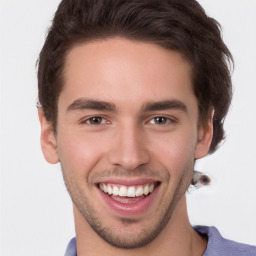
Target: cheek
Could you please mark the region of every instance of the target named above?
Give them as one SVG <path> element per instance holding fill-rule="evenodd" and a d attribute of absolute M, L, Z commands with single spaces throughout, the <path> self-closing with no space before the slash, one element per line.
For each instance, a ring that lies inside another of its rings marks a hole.
<path fill-rule="evenodd" d="M 60 161 L 66 172 L 71 172 L 79 176 L 87 176 L 97 163 L 102 155 L 102 145 L 96 142 L 100 141 L 85 134 L 81 133 L 75 135 L 72 131 L 71 133 L 60 134 L 62 139 L 58 143 L 58 152 L 60 159 Z"/>
<path fill-rule="evenodd" d="M 169 135 L 166 136 L 160 140 L 154 142 L 155 145 L 154 148 L 155 149 L 153 153 L 155 157 L 154 158 L 159 160 L 161 164 L 165 165 L 169 172 L 176 174 L 177 173 L 181 174 L 188 165 L 189 164 L 193 163 L 194 159 L 195 142 L 192 138 L 194 137 L 188 133 L 186 134 L 182 134 L 180 135 L 176 134 L 175 136 Z"/>

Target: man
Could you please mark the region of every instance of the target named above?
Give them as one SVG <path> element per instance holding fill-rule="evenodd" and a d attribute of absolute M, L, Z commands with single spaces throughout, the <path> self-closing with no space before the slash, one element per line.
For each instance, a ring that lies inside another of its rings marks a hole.
<path fill-rule="evenodd" d="M 180 1 L 176 0 L 63 0 L 60 4 L 40 55 L 38 73 L 39 101 L 39 116 L 41 124 L 41 140 L 42 150 L 47 161 L 51 163 L 60 162 L 65 183 L 73 202 L 76 233 L 76 239 L 71 240 L 66 255 L 201 255 L 256 255 L 256 247 L 240 244 L 224 239 L 214 227 L 191 227 L 187 214 L 185 193 L 191 183 L 195 183 L 194 167 L 195 161 L 215 151 L 219 143 L 224 138 L 223 121 L 230 105 L 232 90 L 228 63 L 232 63 L 232 56 L 222 40 L 217 22 L 206 15 L 198 3 L 193 0 Z"/>

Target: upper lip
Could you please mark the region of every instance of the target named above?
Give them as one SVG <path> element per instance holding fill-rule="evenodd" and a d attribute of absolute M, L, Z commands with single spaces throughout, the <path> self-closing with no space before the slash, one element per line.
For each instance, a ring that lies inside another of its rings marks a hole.
<path fill-rule="evenodd" d="M 159 181 L 155 179 L 149 178 L 134 178 L 128 177 L 126 178 L 109 178 L 103 179 L 95 184 L 99 184 L 101 183 L 110 184 L 115 184 L 129 186 L 143 185 L 146 184 L 159 183 Z"/>

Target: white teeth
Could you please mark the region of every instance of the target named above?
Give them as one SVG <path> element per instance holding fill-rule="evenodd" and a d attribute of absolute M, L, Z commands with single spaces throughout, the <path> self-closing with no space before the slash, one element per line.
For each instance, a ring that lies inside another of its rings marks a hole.
<path fill-rule="evenodd" d="M 142 196 L 144 192 L 143 187 L 141 186 L 139 186 L 136 191 L 136 196 Z"/>
<path fill-rule="evenodd" d="M 121 188 L 119 190 L 119 196 L 122 197 L 126 197 L 127 195 L 127 188 L 123 186 L 121 186 Z"/>
<path fill-rule="evenodd" d="M 129 187 L 127 191 L 127 197 L 135 197 L 135 187 L 133 186 L 131 187 Z"/>
<path fill-rule="evenodd" d="M 110 195 L 114 194 L 113 193 L 112 188 L 109 184 L 107 187 L 107 193 Z"/>
<path fill-rule="evenodd" d="M 149 195 L 147 194 L 152 193 L 155 187 L 155 185 L 153 184 L 149 184 L 137 186 L 120 186 L 101 183 L 100 182 L 99 187 L 100 189 L 107 194 L 110 195 L 118 196 L 123 197 L 139 197 L 145 195 Z"/>
<path fill-rule="evenodd" d="M 117 186 L 114 186 L 113 189 L 113 194 L 114 196 L 118 196 L 119 194 L 119 190 Z"/>
<path fill-rule="evenodd" d="M 154 189 L 154 184 L 151 184 L 149 188 L 149 191 L 151 194 Z"/>
<path fill-rule="evenodd" d="M 144 195 L 148 195 L 149 193 L 149 186 L 147 184 L 144 188 Z"/>

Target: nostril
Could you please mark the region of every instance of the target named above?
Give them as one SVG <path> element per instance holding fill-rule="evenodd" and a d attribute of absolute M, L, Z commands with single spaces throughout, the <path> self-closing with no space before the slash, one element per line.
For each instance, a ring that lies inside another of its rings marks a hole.
<path fill-rule="evenodd" d="M 110 146 L 112 146 L 108 153 L 109 160 L 113 165 L 121 167 L 128 170 L 133 170 L 137 168 L 142 165 L 149 163 L 150 157 L 149 152 L 145 146 L 145 140 L 141 141 L 142 134 L 140 137 L 137 133 L 135 134 L 134 128 L 130 127 L 130 130 L 128 124 L 124 131 L 122 131 L 122 136 L 117 134 L 116 138 L 115 138 Z"/>

